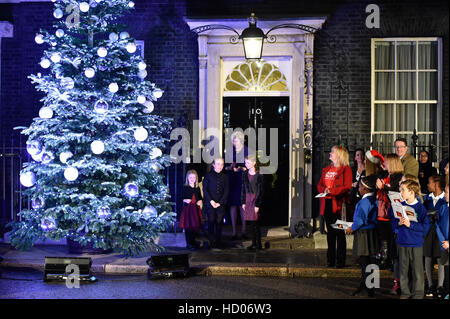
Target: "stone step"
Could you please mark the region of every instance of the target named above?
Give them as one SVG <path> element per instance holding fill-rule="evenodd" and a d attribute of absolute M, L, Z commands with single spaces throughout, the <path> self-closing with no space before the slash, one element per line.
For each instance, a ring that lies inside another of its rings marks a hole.
<path fill-rule="evenodd" d="M 321 234 L 320 231 L 316 231 L 313 235 L 315 249 L 326 249 L 328 248 L 327 241 L 327 235 L 325 234 Z M 353 248 L 353 235 L 346 235 L 346 246 L 348 250 L 354 249 Z"/>

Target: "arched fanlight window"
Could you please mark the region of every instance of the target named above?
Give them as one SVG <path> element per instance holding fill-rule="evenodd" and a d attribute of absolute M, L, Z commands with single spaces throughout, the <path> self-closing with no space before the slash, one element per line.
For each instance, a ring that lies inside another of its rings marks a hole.
<path fill-rule="evenodd" d="M 245 62 L 238 64 L 227 77 L 225 83 L 225 91 L 246 91 L 253 92 L 276 91 L 282 91 L 286 92 L 289 91 L 285 75 L 280 71 L 278 67 L 273 64 L 266 62 L 263 60 L 258 60 L 260 61 Z"/>

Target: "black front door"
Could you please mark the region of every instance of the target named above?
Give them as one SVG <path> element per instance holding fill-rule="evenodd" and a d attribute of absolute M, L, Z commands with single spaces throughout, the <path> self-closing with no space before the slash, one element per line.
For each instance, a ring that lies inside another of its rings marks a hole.
<path fill-rule="evenodd" d="M 265 194 L 260 220 L 262 225 L 271 226 L 286 226 L 289 222 L 289 116 L 289 97 L 226 97 L 223 99 L 224 121 L 224 128 L 230 128 L 234 129 L 239 128 L 245 129 L 250 127 L 256 130 L 259 128 L 266 128 L 266 148 L 268 153 L 270 149 L 270 128 L 276 128 L 278 131 L 278 167 L 276 172 L 270 175 L 264 174 L 265 188 Z"/>

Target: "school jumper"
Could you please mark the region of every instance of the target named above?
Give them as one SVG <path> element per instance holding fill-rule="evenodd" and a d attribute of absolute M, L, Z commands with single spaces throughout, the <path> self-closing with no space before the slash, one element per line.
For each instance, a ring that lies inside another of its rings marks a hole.
<path fill-rule="evenodd" d="M 397 232 L 398 236 L 397 239 L 399 258 L 400 284 L 401 290 L 401 297 L 420 299 L 424 298 L 424 280 L 423 257 L 423 235 L 429 224 L 429 220 L 427 217 L 427 212 L 424 206 L 416 199 L 411 205 L 404 201 L 401 205 L 412 207 L 416 213 L 417 222 L 411 221 L 409 228 L 404 225 L 398 226 L 399 219 L 395 218 L 391 208 L 389 211 L 389 216 L 391 220 L 393 230 Z M 408 277 L 408 272 L 411 267 L 412 278 L 411 283 Z"/>

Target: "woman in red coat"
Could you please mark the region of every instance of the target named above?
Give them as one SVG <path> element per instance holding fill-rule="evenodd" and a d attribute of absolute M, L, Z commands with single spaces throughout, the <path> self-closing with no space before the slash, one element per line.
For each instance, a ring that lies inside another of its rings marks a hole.
<path fill-rule="evenodd" d="M 352 184 L 352 172 L 349 163 L 349 158 L 348 151 L 342 146 L 335 146 L 331 148 L 330 156 L 331 164 L 322 170 L 322 175 L 317 188 L 320 193 L 326 193 L 327 195 L 321 198 L 320 213 L 324 218 L 327 229 L 327 240 L 328 248 L 327 255 L 328 267 L 332 267 L 341 268 L 345 267 L 346 251 L 346 239 L 344 231 L 332 228 L 331 224 L 335 223 L 337 219 L 342 219 L 341 213 L 344 202 L 349 203 L 349 194 Z"/>

